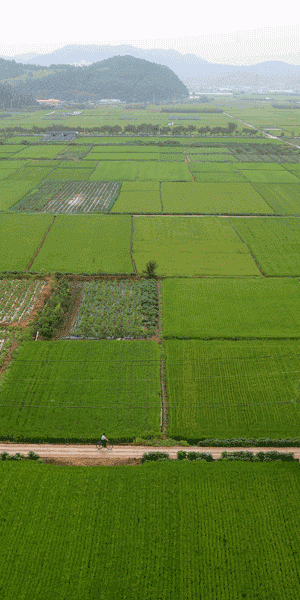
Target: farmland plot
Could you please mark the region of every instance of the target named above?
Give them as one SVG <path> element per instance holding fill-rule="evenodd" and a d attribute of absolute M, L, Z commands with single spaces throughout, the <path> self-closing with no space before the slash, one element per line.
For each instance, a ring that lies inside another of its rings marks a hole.
<path fill-rule="evenodd" d="M 199 163 L 191 161 L 189 164 L 189 168 L 193 173 L 197 172 L 202 173 L 238 173 L 237 164 L 223 163 Z"/>
<path fill-rule="evenodd" d="M 174 163 L 139 163 L 138 176 L 138 181 L 144 181 L 148 180 L 153 181 L 191 181 L 191 175 L 186 164 Z"/>
<path fill-rule="evenodd" d="M 188 600 L 195 598 L 210 600 L 241 600 L 245 598 L 264 600 L 296 600 L 300 596 L 298 547 L 300 522 L 299 481 L 299 465 L 286 462 L 262 464 L 176 461 L 169 463 L 146 464 L 138 468 L 123 466 L 74 467 L 37 464 L 33 461 L 0 461 L 1 491 L 0 515 L 5 542 L 2 552 L 2 579 L 6 600 L 42 598 L 40 590 L 48 590 L 51 581 L 51 593 L 44 594 L 43 600 L 61 599 L 138 600 Z M 105 559 L 103 559 L 103 539 L 105 539 Z"/>
<path fill-rule="evenodd" d="M 247 179 L 242 174 L 237 172 L 235 173 L 221 173 L 219 172 L 215 173 L 192 171 L 195 182 L 212 183 L 247 183 Z"/>
<path fill-rule="evenodd" d="M 138 172 L 138 163 L 134 161 L 133 162 L 127 161 L 102 161 L 95 170 L 90 177 L 91 181 L 105 180 L 134 181 L 136 180 Z"/>
<path fill-rule="evenodd" d="M 30 165 L 23 168 L 19 169 L 8 176 L 7 181 L 11 182 L 16 181 L 40 181 L 52 172 L 56 166 L 54 161 L 52 167 L 34 167 Z"/>
<path fill-rule="evenodd" d="M 187 183 L 175 182 L 173 183 L 162 183 L 161 190 L 164 212 L 167 213 L 191 213 L 210 214 L 214 213 L 235 214 L 257 214 L 261 213 L 266 214 L 272 214 L 273 211 L 253 188 L 249 183 Z"/>
<path fill-rule="evenodd" d="M 22 200 L 12 207 L 13 211 L 26 212 L 67 213 L 108 212 L 119 192 L 121 186 L 120 182 L 100 182 L 85 181 L 81 183 L 76 181 L 64 182 L 53 182 L 46 180 L 41 185 L 25 196 Z"/>
<path fill-rule="evenodd" d="M 230 154 L 188 154 L 189 158 L 189 160 L 195 162 L 222 163 L 232 163 L 236 162 L 236 161 L 235 157 Z"/>
<path fill-rule="evenodd" d="M 45 282 L 41 281 L 29 280 L 24 279 L 20 280 L 2 279 L 0 282 L 0 323 L 7 323 L 18 322 L 27 318 L 45 285 Z"/>
<path fill-rule="evenodd" d="M 159 152 L 153 153 L 139 153 L 136 148 L 135 153 L 120 152 L 116 153 L 111 153 L 106 149 L 106 153 L 91 153 L 85 157 L 85 160 L 89 161 L 89 159 L 101 161 L 101 160 L 108 161 L 137 161 L 141 160 L 150 161 L 155 161 L 159 160 Z"/>
<path fill-rule="evenodd" d="M 169 426 L 168 434 L 172 437 L 193 440 L 204 438 L 224 439 L 229 438 L 261 438 L 280 439 L 297 437 L 300 424 L 300 412 L 298 384 L 300 377 L 300 340 L 245 340 L 241 341 L 213 340 L 208 341 L 192 340 L 169 340 L 164 343 L 166 355 L 166 373 L 167 379 Z"/>
<path fill-rule="evenodd" d="M 300 184 L 299 180 L 296 176 L 291 173 L 287 171 L 271 170 L 270 171 L 264 170 L 252 170 L 248 169 L 243 171 L 244 176 L 246 177 L 249 182 L 254 183 L 258 182 L 265 183 L 291 183 Z"/>
<path fill-rule="evenodd" d="M 214 217 L 176 217 L 167 216 L 145 217 L 134 217 L 133 254 L 138 272 L 141 273 L 149 261 L 157 261 L 159 275 L 177 275 L 188 276 L 204 274 L 211 275 L 261 275 L 247 247 L 238 237 L 225 219 Z"/>
<path fill-rule="evenodd" d="M 237 278 L 237 279 L 214 278 L 192 279 L 164 279 L 163 284 L 163 334 L 165 338 L 288 338 L 300 338 L 300 283 L 298 279 L 280 278 Z"/>
<path fill-rule="evenodd" d="M 0 271 L 19 270 L 25 270 L 33 257 L 41 242 L 45 234 L 53 220 L 53 216 L 49 215 L 24 215 L 0 214 Z"/>
<path fill-rule="evenodd" d="M 147 290 L 147 286 L 153 284 L 155 297 L 158 305 L 156 282 L 132 281 L 128 280 L 105 281 L 84 283 L 81 290 L 82 300 L 70 332 L 70 337 L 89 338 L 97 339 L 106 338 L 111 339 L 120 338 L 127 339 L 147 337 L 153 335 L 157 321 L 154 318 L 154 326 L 145 328 L 146 315 L 144 317 L 145 307 L 143 311 L 143 296 Z"/>
<path fill-rule="evenodd" d="M 18 158 L 52 158 L 57 155 L 62 153 L 62 152 L 66 147 L 58 145 L 32 145 L 25 148 L 22 145 L 22 150 L 18 154 Z"/>
<path fill-rule="evenodd" d="M 264 217 L 257 219 L 251 217 L 246 219 L 241 218 L 239 219 L 230 218 L 230 223 L 248 245 L 259 263 L 266 276 L 300 276 L 300 255 L 299 251 L 300 243 L 300 220 L 296 218 L 272 218 Z"/>
<path fill-rule="evenodd" d="M 89 169 L 79 168 L 74 168 L 74 162 L 73 164 L 73 168 L 67 167 L 69 168 L 60 167 L 56 169 L 50 173 L 46 176 L 47 181 L 63 181 L 67 180 L 74 181 L 78 181 L 82 180 L 85 181 L 93 174 L 94 168 Z"/>
<path fill-rule="evenodd" d="M 300 215 L 300 180 L 298 184 L 253 184 L 253 187 L 260 195 L 272 208 L 276 214 L 291 215 Z"/>
<path fill-rule="evenodd" d="M 133 273 L 133 268 L 130 257 L 130 245 L 131 225 L 130 216 L 124 215 L 98 215 L 88 214 L 68 215 L 60 214 L 56 218 L 53 226 L 47 236 L 42 247 L 31 268 L 35 272 L 44 272 L 55 271 L 73 273 L 111 273 L 115 274 L 126 273 Z M 42 217 L 51 215 L 31 215 Z"/>
<path fill-rule="evenodd" d="M 117 200 L 110 211 L 112 213 L 146 214 L 161 213 L 161 203 L 159 191 L 150 191 L 128 192 L 121 191 Z"/>
<path fill-rule="evenodd" d="M 61 440 L 71 439 L 96 442 L 99 438 L 99 426 L 104 431 L 109 431 L 110 439 L 117 440 L 158 433 L 160 429 L 160 412 L 159 347 L 154 341 L 95 341 L 83 340 L 79 341 L 67 340 L 65 341 L 27 342 L 23 345 L 19 354 L 1 391 L 1 404 L 10 406 L 0 407 L 1 435 L 21 435 L 28 439 Z"/>

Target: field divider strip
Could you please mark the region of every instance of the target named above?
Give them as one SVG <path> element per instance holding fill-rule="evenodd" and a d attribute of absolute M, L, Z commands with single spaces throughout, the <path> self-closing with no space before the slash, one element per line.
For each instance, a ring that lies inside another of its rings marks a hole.
<path fill-rule="evenodd" d="M 159 192 L 160 196 L 161 210 L 161 214 L 165 213 L 164 212 L 163 203 L 162 199 L 161 188 L 162 182 L 159 182 Z"/>
<path fill-rule="evenodd" d="M 131 226 L 130 245 L 130 255 L 133 268 L 134 272 L 134 274 L 137 274 L 137 270 L 135 262 L 133 256 L 133 244 L 134 226 L 134 218 L 132 214 L 131 217 Z"/>
<path fill-rule="evenodd" d="M 42 247 L 45 240 L 55 221 L 56 217 L 56 215 L 55 215 L 42 240 L 34 255 L 27 268 L 26 267 L 26 271 L 29 271 L 34 261 Z"/>

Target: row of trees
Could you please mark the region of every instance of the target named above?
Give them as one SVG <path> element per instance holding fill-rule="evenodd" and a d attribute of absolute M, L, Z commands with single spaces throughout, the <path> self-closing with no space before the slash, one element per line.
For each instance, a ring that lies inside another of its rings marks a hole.
<path fill-rule="evenodd" d="M 235 130 L 235 123 L 228 123 L 227 127 L 197 127 L 193 125 L 184 126 L 182 125 L 170 127 L 143 123 L 139 125 L 127 124 L 123 128 L 119 125 L 111 126 L 107 125 L 99 127 L 87 127 L 77 126 L 75 130 L 81 133 L 103 134 L 110 135 L 128 134 L 139 135 L 164 135 L 171 134 L 175 136 L 196 133 L 206 136 L 208 134 L 213 136 L 218 135 L 229 136 L 233 134 Z M 40 134 L 45 133 L 45 128 L 34 126 L 30 129 L 26 129 L 21 127 L 6 127 L 7 133 L 17 132 L 24 133 L 35 133 Z M 48 131 L 70 131 L 74 129 L 64 125 L 54 124 L 50 127 L 46 127 Z M 258 129 L 248 128 L 243 128 L 242 134 L 253 136 L 258 133 Z"/>

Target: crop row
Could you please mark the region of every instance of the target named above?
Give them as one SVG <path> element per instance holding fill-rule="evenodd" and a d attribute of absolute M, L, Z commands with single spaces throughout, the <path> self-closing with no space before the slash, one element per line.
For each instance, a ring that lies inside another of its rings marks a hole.
<path fill-rule="evenodd" d="M 45 284 L 43 281 L 25 280 L 4 280 L 0 280 L 0 322 L 6 323 L 17 322 L 27 317 L 30 313 L 35 303 Z"/>

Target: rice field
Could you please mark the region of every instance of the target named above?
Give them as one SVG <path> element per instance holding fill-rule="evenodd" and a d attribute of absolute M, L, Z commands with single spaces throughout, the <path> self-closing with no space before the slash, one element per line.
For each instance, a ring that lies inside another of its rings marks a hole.
<path fill-rule="evenodd" d="M 178 275 L 188 277 L 195 275 L 247 275 L 261 275 L 247 247 L 236 234 L 226 219 L 215 217 L 188 217 L 154 216 L 142 217 L 134 217 L 133 250 L 133 256 L 138 272 L 141 273 L 149 261 L 156 261 L 158 266 L 157 273 L 164 276 L 174 276 Z"/>
<path fill-rule="evenodd" d="M 168 400 L 168 433 L 170 437 L 192 440 L 207 439 L 231 439 L 235 438 L 254 439 L 262 438 L 281 439 L 297 437 L 300 424 L 299 386 L 300 372 L 300 340 L 209 340 L 168 340 L 164 343 Z"/>
<path fill-rule="evenodd" d="M 248 278 L 231 279 L 219 278 L 187 279 L 165 279 L 162 284 L 163 300 L 163 338 L 200 338 L 205 339 L 228 338 L 300 338 L 300 283 L 298 279 L 284 278 Z"/>
<path fill-rule="evenodd" d="M 64 341 L 26 342 L 21 349 L 0 392 L 1 400 L 0 412 L 2 436 L 22 436 L 26 439 L 91 441 L 96 442 L 104 430 L 109 431 L 110 439 L 121 440 L 149 434 L 158 434 L 160 429 L 160 392 L 159 369 L 159 349 L 157 343 L 150 341 L 93 341 L 85 340 L 79 341 L 68 340 Z"/>
<path fill-rule="evenodd" d="M 49 215 L 38 215 L 30 214 L 26 215 L 0 214 L 0 271 L 21 271 L 26 269 L 34 255 L 53 220 L 53 216 Z"/>
<path fill-rule="evenodd" d="M 241 218 L 237 219 L 230 218 L 230 222 L 234 228 L 248 245 L 255 257 L 265 275 L 269 277 L 276 276 L 300 276 L 300 256 L 299 252 L 300 236 L 300 223 L 299 219 L 294 218 L 272 218 L 264 217 L 257 219 L 250 217 L 246 219 Z"/>
<path fill-rule="evenodd" d="M 220 214 L 260 214 L 271 214 L 274 212 L 253 187 L 248 183 L 177 183 L 162 183 L 161 191 L 164 213 L 170 213 L 211 214 L 215 213 Z"/>
<path fill-rule="evenodd" d="M 43 595 L 45 600 L 71 600 L 75 598 L 105 600 L 138 598 L 142 600 L 188 600 L 199 597 L 208 600 L 240 600 L 250 598 L 286 600 L 297 600 L 300 594 L 299 573 L 299 465 L 285 462 L 272 464 L 183 462 L 145 464 L 137 468 L 125 466 L 71 467 L 63 465 L 41 465 L 31 461 L 0 461 L 2 487 L 0 513 L 5 542 L 2 552 L 2 579 L 6 600 L 22 597 L 27 600 Z M 107 548 L 103 556 L 103 539 Z"/>
<path fill-rule="evenodd" d="M 131 227 L 130 216 L 124 215 L 98 215 L 88 214 L 70 215 L 60 214 L 56 218 L 54 223 L 46 238 L 42 247 L 34 261 L 31 270 L 35 272 L 102 273 L 122 274 L 134 272 L 130 257 L 130 241 Z M 39 218 L 49 215 L 35 215 Z M 24 215 L 24 219 L 32 215 Z"/>

